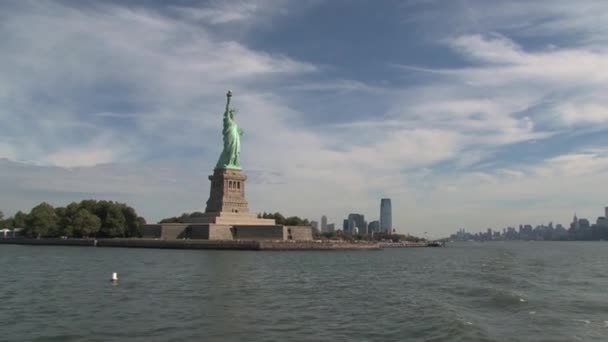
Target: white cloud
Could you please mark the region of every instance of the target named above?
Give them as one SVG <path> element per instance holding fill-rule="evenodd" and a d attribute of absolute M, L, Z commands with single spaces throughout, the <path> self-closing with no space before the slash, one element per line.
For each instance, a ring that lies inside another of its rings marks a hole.
<path fill-rule="evenodd" d="M 566 103 L 559 106 L 558 111 L 564 123 L 572 125 L 582 125 L 608 123 L 608 104 L 604 103 L 586 103 Z"/>
<path fill-rule="evenodd" d="M 524 54 L 519 46 L 509 39 L 501 36 L 495 36 L 492 40 L 485 39 L 480 35 L 470 35 L 468 36 L 460 36 L 448 42 L 453 48 L 462 52 L 466 56 L 479 61 L 498 64 L 514 64 L 521 63 L 524 57 Z"/>
<path fill-rule="evenodd" d="M 3 143 L 0 143 L 0 160 L 1 158 L 10 159 L 14 159 L 15 157 L 15 153 L 13 148 L 11 145 Z"/>
<path fill-rule="evenodd" d="M 503 37 L 492 40 L 476 35 L 468 37 L 461 37 L 454 39 L 458 50 L 468 56 L 479 57 L 484 64 L 459 70 L 450 70 L 447 77 L 455 77 L 475 87 L 484 88 L 489 95 L 503 92 L 511 95 L 505 100 L 515 103 L 519 102 L 520 109 L 543 103 L 551 104 L 556 113 L 548 113 L 535 119 L 548 121 L 556 116 L 559 120 L 550 122 L 554 126 L 570 126 L 574 124 L 585 125 L 605 122 L 606 113 L 604 96 L 608 82 L 608 50 L 593 50 L 582 47 L 536 52 L 526 52 L 513 42 Z M 525 96 L 519 96 L 523 89 Z"/>
<path fill-rule="evenodd" d="M 222 2 L 212 7 L 204 8 L 182 7 L 173 7 L 174 10 L 185 18 L 196 21 L 200 21 L 212 24 L 225 24 L 250 19 L 256 12 L 260 8 L 258 4 L 252 2 L 246 3 L 234 3 Z"/>
<path fill-rule="evenodd" d="M 581 47 L 545 50 L 532 52 L 527 51 L 510 39 L 501 35 L 485 36 L 477 34 L 457 37 L 447 41 L 448 45 L 477 64 L 460 68 L 433 70 L 434 76 L 428 84 L 413 91 L 409 90 L 393 111 L 393 117 L 401 117 L 423 125 L 451 129 L 476 135 L 475 144 L 482 142 L 485 146 L 510 144 L 523 141 L 541 139 L 552 136 L 559 130 L 573 126 L 587 126 L 605 123 L 606 104 L 603 98 L 608 82 L 608 50 Z"/>
<path fill-rule="evenodd" d="M 430 25 L 426 28 L 434 35 L 444 35 L 447 26 L 453 34 L 466 34 L 482 32 L 501 32 L 528 38 L 532 37 L 549 39 L 553 44 L 565 44 L 563 38 L 568 39 L 568 44 L 575 45 L 605 45 L 608 31 L 608 4 L 602 0 L 580 1 L 558 0 L 543 0 L 531 1 L 523 0 L 501 1 L 469 0 L 445 3 L 440 6 L 427 6 L 423 12 L 405 12 L 411 16 L 408 21 L 423 23 L 442 23 L 442 25 Z"/>
<path fill-rule="evenodd" d="M 94 149 L 80 148 L 69 148 L 64 150 L 58 151 L 51 154 L 44 158 L 43 161 L 51 165 L 68 167 L 85 166 L 93 166 L 114 161 L 115 157 L 113 151 L 108 148 L 98 148 Z"/>

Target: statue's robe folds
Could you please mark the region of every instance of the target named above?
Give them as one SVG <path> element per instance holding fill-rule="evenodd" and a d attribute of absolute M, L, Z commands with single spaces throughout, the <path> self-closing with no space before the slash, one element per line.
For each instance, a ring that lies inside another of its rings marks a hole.
<path fill-rule="evenodd" d="M 228 113 L 224 118 L 223 125 L 223 150 L 216 166 L 217 169 L 225 168 L 240 169 L 240 138 L 241 132 L 238 126 L 234 120 Z"/>

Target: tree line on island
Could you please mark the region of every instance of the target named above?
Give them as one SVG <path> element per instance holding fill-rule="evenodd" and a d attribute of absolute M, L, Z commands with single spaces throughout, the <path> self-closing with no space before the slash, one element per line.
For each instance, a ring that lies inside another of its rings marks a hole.
<path fill-rule="evenodd" d="M 31 238 L 54 238 L 58 237 L 81 238 L 96 238 L 141 237 L 141 227 L 146 224 L 145 219 L 137 214 L 136 210 L 124 203 L 110 201 L 89 199 L 78 202 L 73 202 L 66 206 L 56 208 L 45 202 L 39 204 L 26 213 L 19 211 L 13 216 L 5 219 L 1 210 L 0 213 L 0 228 L 19 229 L 19 235 Z M 313 230 L 314 239 L 329 240 L 368 241 L 413 241 L 417 242 L 426 240 L 415 236 L 396 234 L 377 233 L 364 235 L 351 235 L 339 230 L 331 232 L 319 232 L 317 228 Z M 277 225 L 298 226 L 307 226 L 312 223 L 307 219 L 296 216 L 286 216 L 278 212 L 272 213 L 263 212 L 257 214 L 257 218 L 274 219 Z M 192 218 L 204 216 L 203 212 L 196 211 L 191 213 L 184 213 L 179 216 L 164 218 L 158 223 L 183 223 L 192 222 Z"/>
<path fill-rule="evenodd" d="M 51 237 L 64 237 L 85 238 L 90 237 L 103 238 L 126 237 L 141 237 L 141 228 L 146 222 L 144 218 L 137 215 L 135 209 L 124 203 L 103 200 L 99 201 L 90 199 L 71 203 L 65 207 L 54 207 L 47 203 L 43 202 L 31 209 L 29 213 L 19 211 L 13 216 L 5 219 L 0 211 L 0 223 L 3 228 L 14 229 L 20 229 L 19 234 L 30 238 Z"/>

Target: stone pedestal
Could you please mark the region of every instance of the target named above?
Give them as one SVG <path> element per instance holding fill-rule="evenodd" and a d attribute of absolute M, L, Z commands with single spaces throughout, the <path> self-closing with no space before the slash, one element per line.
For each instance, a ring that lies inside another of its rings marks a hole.
<path fill-rule="evenodd" d="M 245 182 L 247 178 L 242 170 L 230 169 L 215 169 L 213 175 L 208 177 L 211 182 L 209 198 L 206 205 L 205 215 L 201 217 L 191 218 L 187 222 L 196 223 L 204 223 L 228 225 L 274 225 L 276 220 L 270 219 L 258 219 L 255 214 L 249 212 L 248 203 L 245 197 Z"/>
<path fill-rule="evenodd" d="M 218 213 L 222 212 L 233 213 L 249 213 L 248 203 L 245 197 L 245 182 L 247 178 L 245 174 L 241 170 L 229 169 L 215 169 L 213 175 L 208 176 L 211 182 L 209 199 L 206 204 L 205 213 Z"/>

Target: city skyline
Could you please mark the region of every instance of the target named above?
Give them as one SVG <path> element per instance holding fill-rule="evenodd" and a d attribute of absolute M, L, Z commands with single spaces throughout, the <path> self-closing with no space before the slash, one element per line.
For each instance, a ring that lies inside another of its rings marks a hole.
<path fill-rule="evenodd" d="M 358 212 L 350 212 L 342 222 L 342 226 L 341 231 L 347 234 L 356 235 L 369 235 L 378 232 L 387 233 L 385 232 L 401 234 L 406 233 L 404 227 L 395 231 L 392 225 L 392 217 L 391 200 L 388 198 L 382 198 L 380 201 L 380 208 L 377 219 L 366 220 L 365 215 Z M 321 222 L 320 233 L 326 233 L 333 232 L 335 229 L 326 229 L 323 227 L 327 226 L 327 215 L 321 215 Z M 312 219 L 311 224 L 314 227 L 318 226 L 318 222 Z M 383 216 L 384 218 L 384 227 L 382 226 Z M 331 224 L 332 228 L 335 227 L 335 224 Z"/>
<path fill-rule="evenodd" d="M 552 221 L 535 225 L 527 223 L 523 223 L 502 228 L 490 227 L 483 231 L 469 232 L 464 228 L 459 228 L 456 233 L 450 235 L 450 239 L 459 240 L 479 240 L 483 241 L 498 240 L 549 240 L 586 239 L 608 239 L 608 206 L 604 206 L 603 216 L 597 216 L 595 220 L 584 217 L 579 217 L 575 212 L 571 222 L 565 225 L 561 223 Z M 584 234 L 588 234 L 583 238 Z"/>
<path fill-rule="evenodd" d="M 606 196 L 602 188 L 608 166 L 608 103 L 605 98 L 608 80 L 608 2 L 592 1 L 583 6 L 573 1 L 399 1 L 365 2 L 268 0 L 172 3 L 157 1 L 68 1 L 1 1 L 0 101 L 0 209 L 8 216 L 44 201 L 57 206 L 88 198 L 127 202 L 149 221 L 204 209 L 208 186 L 206 178 L 217 161 L 222 97 L 229 88 L 235 93 L 238 123 L 244 129 L 242 159 L 248 178 L 248 195 L 254 212 L 278 212 L 317 220 L 320 212 L 338 227 L 349 213 L 365 213 L 369 220 L 377 215 L 379 198 L 392 198 L 392 226 L 414 235 L 445 236 L 458 227 L 481 230 L 488 226 L 508 226 L 518 222 L 569 222 L 573 211 L 582 217 L 592 217 Z"/>

